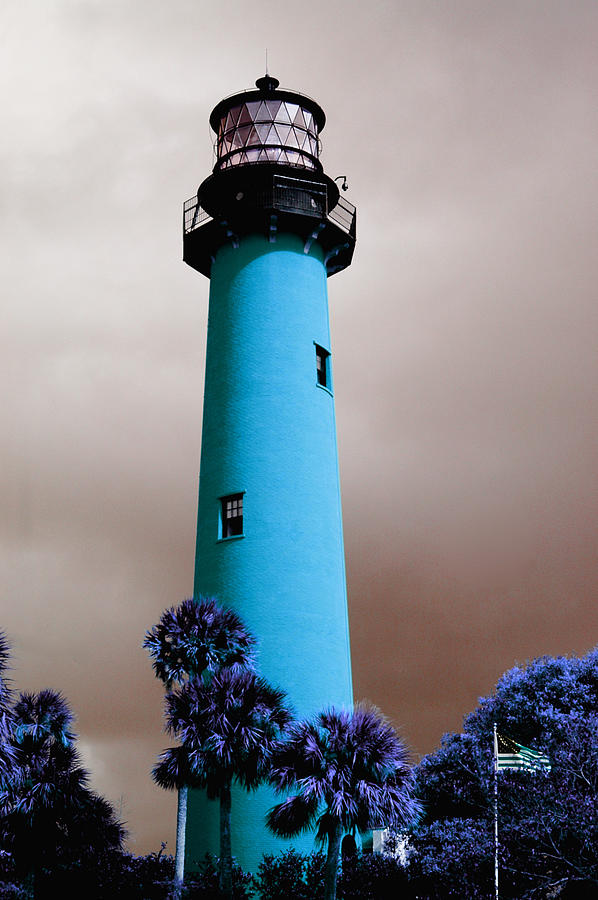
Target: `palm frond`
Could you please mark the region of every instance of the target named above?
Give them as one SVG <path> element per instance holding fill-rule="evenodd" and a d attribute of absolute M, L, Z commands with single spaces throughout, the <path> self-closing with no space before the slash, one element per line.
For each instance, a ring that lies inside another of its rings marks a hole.
<path fill-rule="evenodd" d="M 74 720 L 74 716 L 65 697 L 59 692 L 48 689 L 36 693 L 22 692 L 14 706 L 14 729 L 15 739 L 21 744 L 28 736 L 36 744 L 46 741 L 60 744 L 65 748 L 71 745 L 75 739 L 75 735 L 71 728 Z"/>
<path fill-rule="evenodd" d="M 300 795 L 295 795 L 278 804 L 269 810 L 266 817 L 267 827 L 275 834 L 284 838 L 289 838 L 312 829 L 318 810 L 317 802 L 310 798 L 306 798 Z"/>
<path fill-rule="evenodd" d="M 177 790 L 185 786 L 192 786 L 201 787 L 201 776 L 194 766 L 186 747 L 178 746 L 163 750 L 160 755 L 158 763 L 152 768 L 152 777 L 156 784 L 166 790 Z"/>

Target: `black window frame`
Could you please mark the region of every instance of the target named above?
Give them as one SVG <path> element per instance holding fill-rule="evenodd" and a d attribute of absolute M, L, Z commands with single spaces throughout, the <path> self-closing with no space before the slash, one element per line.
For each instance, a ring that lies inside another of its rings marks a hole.
<path fill-rule="evenodd" d="M 316 381 L 317 385 L 331 392 L 330 361 L 330 352 L 324 347 L 314 342 L 316 357 Z"/>
<path fill-rule="evenodd" d="M 244 535 L 244 492 L 238 492 L 220 497 L 220 538 L 224 540 L 235 537 L 239 537 Z M 233 511 L 236 515 L 230 515 Z"/>

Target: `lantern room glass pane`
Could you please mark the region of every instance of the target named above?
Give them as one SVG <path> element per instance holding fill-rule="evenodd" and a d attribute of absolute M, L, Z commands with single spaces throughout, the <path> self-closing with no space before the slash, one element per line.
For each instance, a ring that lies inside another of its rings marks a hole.
<path fill-rule="evenodd" d="M 246 105 L 243 105 L 240 116 L 238 120 L 238 125 L 243 125 L 250 124 L 252 120 Z"/>
<path fill-rule="evenodd" d="M 302 128 L 305 128 L 305 121 L 303 115 L 302 109 L 299 107 L 295 115 L 293 120 L 293 124 L 297 125 Z"/>
<path fill-rule="evenodd" d="M 250 129 L 249 135 L 247 140 L 247 144 L 252 145 L 259 145 L 261 142 L 257 131 L 255 126 Z"/>
<path fill-rule="evenodd" d="M 276 121 L 280 122 L 291 125 L 291 119 L 288 112 L 286 103 L 281 102 L 279 111 L 276 116 Z"/>
<path fill-rule="evenodd" d="M 270 134 L 271 127 L 269 123 L 264 123 L 262 124 L 257 124 L 256 129 L 259 136 L 260 143 L 264 143 L 268 142 L 269 132 Z"/>
<path fill-rule="evenodd" d="M 244 146 L 245 140 L 247 135 L 246 133 L 244 138 L 243 133 L 243 129 L 239 129 L 233 133 L 232 141 L 231 142 L 233 147 L 238 148 Z M 246 132 L 248 133 L 249 129 L 247 127 Z"/>

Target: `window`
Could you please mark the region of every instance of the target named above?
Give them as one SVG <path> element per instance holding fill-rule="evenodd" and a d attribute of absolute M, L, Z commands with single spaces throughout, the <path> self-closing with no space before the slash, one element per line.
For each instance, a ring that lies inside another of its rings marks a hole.
<path fill-rule="evenodd" d="M 308 109 L 284 100 L 264 100 L 248 102 L 228 109 L 220 122 L 217 147 L 218 169 L 255 162 L 271 162 L 311 169 L 317 168 L 319 151 L 318 123 Z"/>
<path fill-rule="evenodd" d="M 330 355 L 328 351 L 316 344 L 315 346 L 316 354 L 316 370 L 317 384 L 330 389 L 330 382 L 329 359 Z"/>
<path fill-rule="evenodd" d="M 221 537 L 226 538 L 243 534 L 243 493 L 231 495 L 221 498 L 221 526 Z"/>

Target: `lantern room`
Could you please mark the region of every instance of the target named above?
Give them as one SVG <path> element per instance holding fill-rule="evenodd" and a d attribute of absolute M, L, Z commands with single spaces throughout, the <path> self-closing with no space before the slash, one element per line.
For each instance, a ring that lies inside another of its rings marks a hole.
<path fill-rule="evenodd" d="M 277 90 L 279 81 L 269 75 L 256 80 L 257 91 L 247 91 L 225 99 L 216 106 L 210 118 L 211 127 L 217 134 L 215 172 L 235 166 L 256 163 L 274 163 L 319 171 L 323 168 L 319 162 L 319 133 L 325 125 L 325 115 L 317 103 L 306 96 L 292 92 Z"/>

